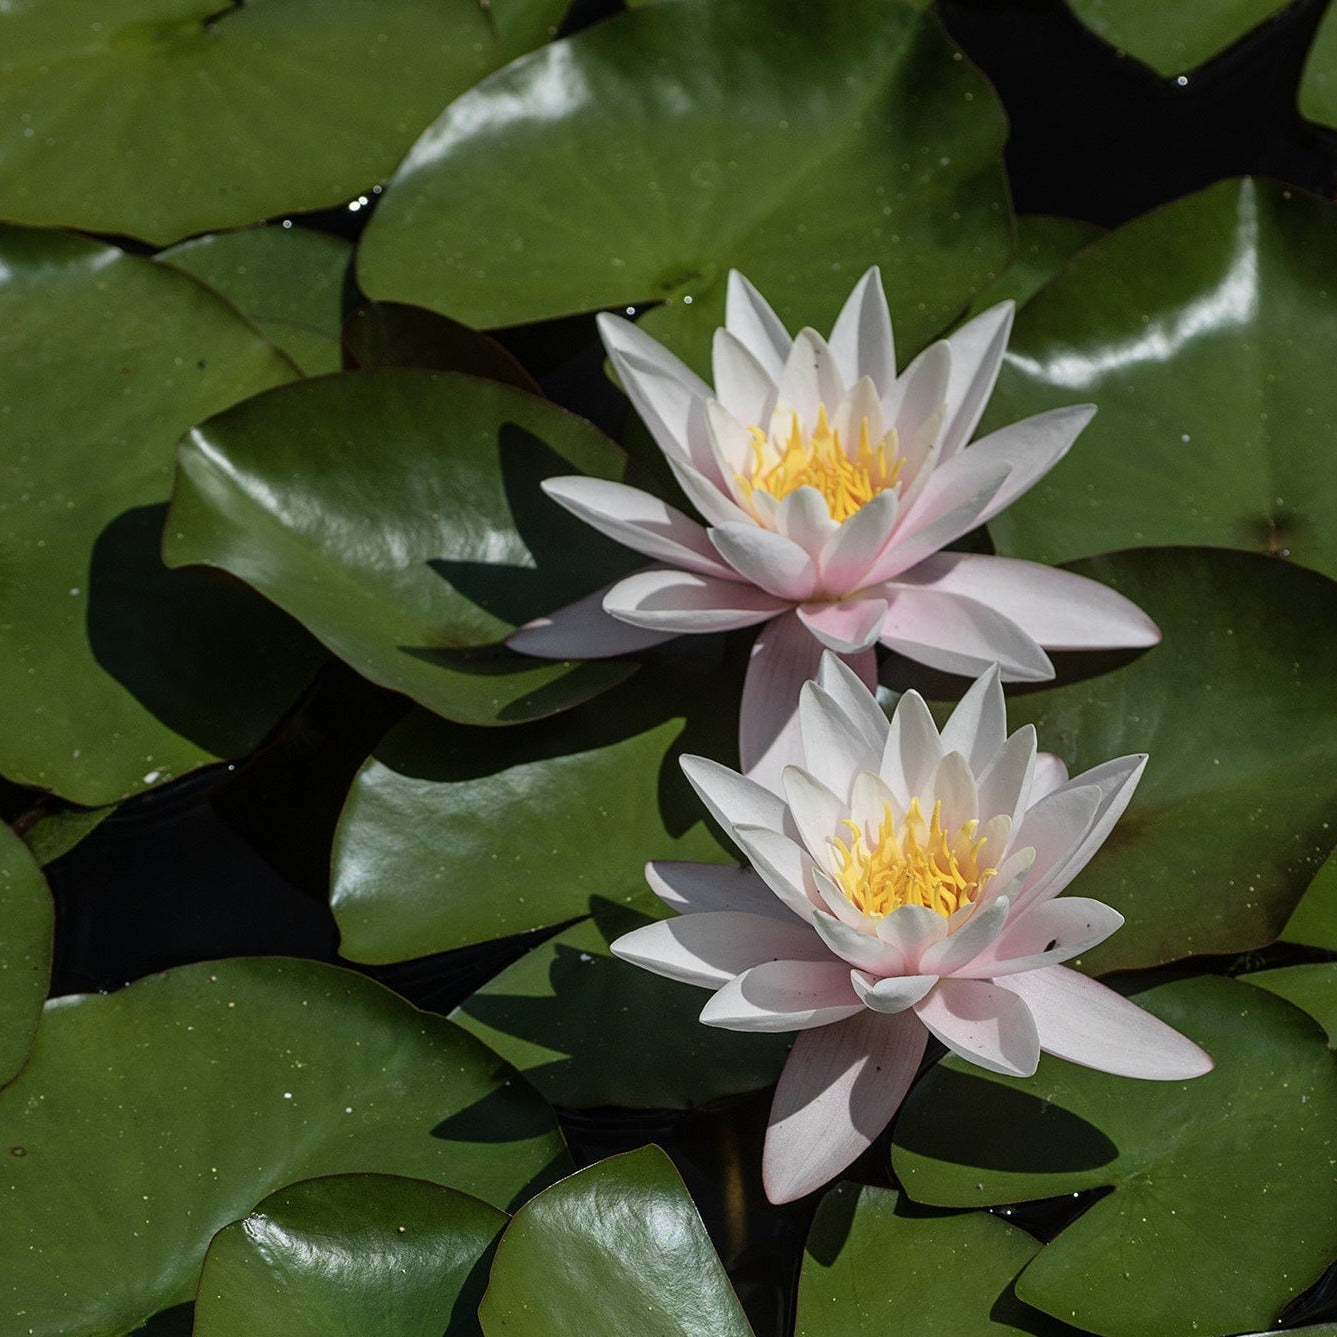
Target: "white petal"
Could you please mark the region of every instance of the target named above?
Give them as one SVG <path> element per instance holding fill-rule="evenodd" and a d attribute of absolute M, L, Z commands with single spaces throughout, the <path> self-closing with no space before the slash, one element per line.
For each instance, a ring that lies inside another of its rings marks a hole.
<path fill-rule="evenodd" d="M 706 913 L 717 911 L 741 911 L 792 922 L 792 915 L 751 868 L 680 861 L 652 861 L 646 865 L 645 874 L 648 885 L 657 897 L 680 914 Z"/>
<path fill-rule="evenodd" d="M 806 485 L 785 496 L 776 508 L 775 525 L 778 532 L 800 546 L 816 562 L 840 527 L 832 518 L 825 500 L 817 489 Z"/>
<path fill-rule="evenodd" d="M 763 1032 L 784 1032 L 829 1025 L 857 1014 L 864 1009 L 851 984 L 848 965 L 839 961 L 781 960 L 758 965 L 725 983 L 707 1002 L 699 1017 L 703 1024 L 729 1029 Z"/>
<path fill-rule="evenodd" d="M 736 503 L 744 517 L 747 513 L 743 507 L 739 475 L 749 476 L 753 465 L 754 450 L 751 438 L 745 427 L 718 400 L 710 400 L 706 407 L 709 436 L 717 467 L 724 480 L 730 505 Z M 729 521 L 713 521 L 717 523 L 740 521 L 736 519 Z"/>
<path fill-rule="evenodd" d="M 858 732 L 869 739 L 879 750 L 885 741 L 890 724 L 874 696 L 875 674 L 863 679 L 848 662 L 834 654 L 823 653 L 816 680 L 855 726 Z"/>
<path fill-rule="evenodd" d="M 1035 1074 L 1040 1048 L 1036 1024 L 1028 1007 L 1016 993 L 985 980 L 945 979 L 913 1009 L 928 1030 L 954 1053 L 988 1070 L 1023 1078 Z"/>
<path fill-rule="evenodd" d="M 820 865 L 829 865 L 832 855 L 831 836 L 847 834 L 841 824 L 848 810 L 846 801 L 832 792 L 829 788 L 799 766 L 791 765 L 785 768 L 782 777 L 789 813 L 802 840 L 809 852 Z"/>
<path fill-rule="evenodd" d="M 759 426 L 769 423 L 775 400 L 776 381 L 742 341 L 726 329 L 716 329 L 713 340 L 712 357 L 715 397 L 743 426 Z"/>
<path fill-rule="evenodd" d="M 977 442 L 961 453 L 960 458 L 976 465 L 999 462 L 1011 467 L 1009 477 L 979 519 L 986 523 L 1029 489 L 1066 454 L 1078 435 L 1094 416 L 1095 405 L 1079 405 L 1052 410 L 1004 427 Z"/>
<path fill-rule="evenodd" d="M 874 935 L 864 932 L 860 928 L 819 910 L 814 916 L 813 926 L 828 948 L 850 966 L 867 971 L 878 977 L 895 973 L 899 970 L 900 960 L 899 953 Z"/>
<path fill-rule="evenodd" d="M 902 505 L 908 508 L 934 471 L 938 456 L 937 444 L 940 439 L 945 410 L 945 398 L 950 377 L 952 356 L 948 343 L 941 341 L 926 348 L 906 369 L 886 399 L 884 422 L 896 429 L 900 452 L 905 461 L 902 483 Z"/>
<path fill-rule="evenodd" d="M 1206 1074 L 1214 1065 L 1212 1059 L 1196 1044 L 1146 1011 L 1102 985 L 1065 967 L 1058 966 L 1007 977 L 1001 984 L 1022 998 L 1034 1014 L 1042 1049 L 1061 1058 L 1116 1075 L 1154 1080 L 1179 1081 Z"/>
<path fill-rule="evenodd" d="M 898 822 L 903 819 L 907 805 L 894 794 L 878 774 L 862 770 L 855 778 L 849 800 L 849 820 L 864 832 L 866 843 L 874 843 L 888 808 Z"/>
<path fill-rule="evenodd" d="M 753 523 L 753 517 L 737 503 L 734 493 L 734 480 L 722 484 L 712 481 L 701 471 L 688 462 L 672 457 L 666 457 L 675 479 L 702 518 L 710 524 Z M 707 430 L 712 458 L 711 477 L 722 473 L 722 465 L 712 434 Z"/>
<path fill-rule="evenodd" d="M 878 758 L 877 738 L 864 735 L 856 720 L 847 715 L 836 700 L 816 683 L 811 681 L 801 689 L 799 709 L 805 768 L 841 798 L 848 801 L 854 779 L 860 771 L 876 769 Z"/>
<path fill-rule="evenodd" d="M 847 654 L 857 653 L 868 649 L 876 643 L 883 627 L 888 608 L 888 602 L 880 597 L 801 604 L 797 611 L 799 618 L 812 634 L 829 650 Z"/>
<path fill-rule="evenodd" d="M 792 344 L 789 334 L 772 309 L 753 285 L 738 270 L 731 270 L 728 275 L 726 299 L 726 327 L 753 355 L 774 381 L 778 382 Z"/>
<path fill-rule="evenodd" d="M 876 446 L 886 434 L 881 397 L 872 379 L 861 375 L 856 381 L 846 383 L 849 388 L 830 416 L 831 427 L 838 433 L 847 454 L 853 454 L 856 450 L 862 433 L 866 428 L 871 445 Z"/>
<path fill-rule="evenodd" d="M 776 792 L 781 792 L 781 772 L 786 764 L 801 764 L 804 758 L 798 711 L 800 687 L 815 675 L 823 649 L 792 612 L 773 619 L 763 627 L 752 648 L 744 681 L 739 720 L 739 754 L 743 769 L 757 781 Z"/>
<path fill-rule="evenodd" d="M 900 974 L 919 974 L 922 955 L 947 934 L 947 921 L 940 915 L 924 906 L 905 904 L 877 923 L 877 935 L 885 942 L 901 954 Z"/>
<path fill-rule="evenodd" d="M 1008 897 L 1000 896 L 980 908 L 960 927 L 925 950 L 920 959 L 918 968 L 921 972 L 938 976 L 952 975 L 971 962 L 997 939 L 1005 927 L 1009 910 Z"/>
<path fill-rule="evenodd" d="M 838 526 L 819 555 L 819 574 L 822 588 L 831 595 L 843 596 L 862 587 L 868 574 L 887 546 L 899 514 L 899 498 L 893 489 L 878 494 Z"/>
<path fill-rule="evenodd" d="M 816 584 L 816 569 L 814 561 L 800 546 L 781 535 L 753 524 L 731 524 L 713 528 L 708 531 L 710 541 L 720 555 L 742 578 L 780 599 L 793 603 L 811 598 Z"/>
<path fill-rule="evenodd" d="M 811 435 L 817 425 L 819 408 L 824 405 L 832 409 L 844 395 L 844 387 L 829 349 L 819 334 L 808 327 L 797 334 L 777 389 L 777 413 L 784 414 L 791 412 L 797 414 L 804 437 Z"/>
<path fill-rule="evenodd" d="M 764 826 L 776 831 L 785 831 L 786 806 L 779 796 L 749 777 L 740 774 L 711 759 L 693 755 L 684 755 L 680 761 L 681 768 L 698 795 L 716 821 L 728 831 L 735 825 Z"/>
<path fill-rule="evenodd" d="M 813 861 L 804 849 L 793 840 L 768 828 L 743 826 L 735 829 L 735 837 L 753 866 L 770 888 L 792 912 L 806 923 L 811 923 L 814 911 L 818 908 L 821 900 L 812 880 Z"/>
<path fill-rule="evenodd" d="M 976 776 L 982 776 L 1003 748 L 1006 740 L 1006 710 L 999 672 L 995 664 L 987 669 L 972 685 L 955 708 L 942 730 L 942 743 L 945 750 L 963 753 Z M 986 818 L 998 809 L 979 814 Z"/>
<path fill-rule="evenodd" d="M 862 937 L 869 934 L 869 927 L 872 922 L 847 899 L 842 889 L 820 864 L 815 862 L 812 875 L 815 887 L 823 903 L 813 920 L 815 925 L 824 908 L 828 916 Z"/>
<path fill-rule="evenodd" d="M 1036 765 L 1036 733 L 1033 725 L 1025 725 L 1012 734 L 992 761 L 978 777 L 977 785 L 981 817 L 987 819 L 996 815 L 1006 815 L 1014 827 L 1018 823 L 1022 809 L 1036 798 L 1033 777 Z"/>
<path fill-rule="evenodd" d="M 1069 774 L 1066 764 L 1058 755 L 1045 752 L 1037 752 L 1035 756 L 1035 768 L 1030 790 L 1033 801 L 1055 790 L 1068 782 Z"/>
<path fill-rule="evenodd" d="M 991 978 L 1034 970 L 1068 960 L 1105 940 L 1124 923 L 1123 916 L 1102 902 L 1080 897 L 1064 897 L 1056 900 L 1039 902 L 1017 916 L 1002 935 L 977 959 L 958 971 L 962 976 Z"/>
<path fill-rule="evenodd" d="M 965 758 L 958 752 L 949 752 L 939 764 L 924 794 L 925 815 L 930 814 L 937 803 L 942 803 L 941 823 L 944 829 L 953 834 L 968 822 L 979 818 L 977 791 L 974 777 Z"/>
<path fill-rule="evenodd" d="M 879 270 L 875 265 L 863 275 L 846 301 L 831 331 L 830 346 L 844 383 L 850 386 L 861 377 L 869 377 L 880 395 L 887 395 L 895 380 L 895 354 L 892 325 Z"/>
<path fill-rule="evenodd" d="M 926 705 L 917 692 L 909 691 L 902 696 L 893 713 L 877 770 L 882 779 L 896 797 L 903 811 L 908 808 L 911 799 L 922 792 L 945 754 L 937 728 Z"/>
<path fill-rule="evenodd" d="M 662 643 L 676 635 L 674 631 L 637 627 L 628 624 L 604 612 L 603 601 L 611 586 L 521 626 L 506 639 L 506 644 L 516 652 L 552 659 L 585 659 L 609 657 L 632 653 Z"/>
<path fill-rule="evenodd" d="M 991 394 L 999 372 L 1010 332 L 1015 308 L 1011 301 L 1005 301 L 981 314 L 955 332 L 947 341 L 952 351 L 952 373 L 946 392 L 946 420 L 942 436 L 941 460 L 948 461 L 970 440 Z"/>
<path fill-rule="evenodd" d="M 853 986 L 857 994 L 867 1007 L 876 1012 L 891 1014 L 903 1011 L 921 1000 L 938 981 L 938 976 L 934 974 L 886 977 L 878 979 L 857 970 L 851 976 Z"/>
<path fill-rule="evenodd" d="M 604 595 L 603 608 L 614 617 L 638 627 L 674 633 L 698 633 L 728 630 L 757 624 L 787 610 L 786 602 L 752 585 L 673 569 L 651 568 L 620 580 Z"/>

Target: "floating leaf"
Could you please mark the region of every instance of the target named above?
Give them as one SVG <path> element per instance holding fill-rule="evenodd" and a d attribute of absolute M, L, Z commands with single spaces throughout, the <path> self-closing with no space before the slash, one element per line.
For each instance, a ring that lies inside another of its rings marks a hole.
<path fill-rule="evenodd" d="M 0 823 L 0 922 L 4 927 L 0 937 L 0 1086 L 9 1081 L 22 1068 L 35 1034 L 50 980 L 54 913 L 50 893 L 39 867 L 23 843 L 9 828 Z"/>
<path fill-rule="evenodd" d="M 667 0 L 609 20 L 517 61 L 456 101 L 420 139 L 393 179 L 364 237 L 358 258 L 361 283 L 371 296 L 424 304 L 477 327 L 512 325 L 599 308 L 665 302 L 645 318 L 645 327 L 698 365 L 706 359 L 711 330 L 722 321 L 725 278 L 730 266 L 742 268 L 793 325 L 829 326 L 844 296 L 867 265 L 880 263 L 902 348 L 911 352 L 953 320 L 976 289 L 1000 273 L 1010 253 L 1010 214 L 1000 156 L 1006 123 L 991 87 L 953 48 L 936 24 L 904 5 L 864 0 L 815 7 L 802 0 Z"/>
<path fill-rule="evenodd" d="M 577 1332 L 593 1337 L 751 1337 L 752 1332 L 683 1183 L 662 1151 L 652 1146 L 604 1160 L 543 1191 L 518 1211 L 498 1246 L 487 1293 L 479 1312 L 485 1337 Z"/>
<path fill-rule="evenodd" d="M 1063 461 L 989 525 L 999 552 L 1052 563 L 1123 547 L 1195 544 L 1262 550 L 1337 577 L 1337 475 L 1328 464 L 1337 449 L 1337 305 L 1337 208 L 1280 184 L 1228 181 L 1131 222 L 1086 248 L 1020 312 L 986 427 L 1064 404 L 1093 400 L 1100 410 Z"/>
<path fill-rule="evenodd" d="M 1290 1002 L 1313 1017 L 1327 1032 L 1331 1048 L 1337 1048 L 1337 961 L 1299 965 L 1251 973 L 1240 977 L 1244 981 L 1274 993 Z"/>
<path fill-rule="evenodd" d="M 1337 1067 L 1317 1025 L 1292 1005 L 1229 979 L 1202 976 L 1142 993 L 1135 1001 L 1200 1043 L 1216 1061 L 1216 1071 L 1185 1083 L 1165 1083 L 1118 1078 L 1044 1056 L 1033 1079 L 1002 1078 L 954 1059 L 939 1065 L 913 1090 L 897 1123 L 893 1165 L 905 1191 L 924 1203 L 960 1207 L 1012 1202 L 1101 1187 L 1114 1188 L 1043 1249 L 1016 1285 L 1019 1298 L 1085 1330 L 1114 1337 L 1164 1337 L 1167 1318 L 1205 1337 L 1270 1326 L 1282 1306 L 1306 1288 L 1337 1254 Z"/>
<path fill-rule="evenodd" d="M 501 1205 L 516 1201 L 562 1151 L 551 1113 L 498 1058 L 446 1020 L 419 1013 L 387 990 L 355 974 L 315 963 L 271 958 L 207 963 L 152 976 L 109 996 L 67 997 L 49 1003 L 28 1066 L 0 1096 L 0 1147 L 8 1148 L 6 1192 L 0 1202 L 0 1311 L 9 1325 L 42 1337 L 111 1337 L 169 1305 L 191 1298 L 203 1254 L 215 1230 L 247 1214 L 264 1195 L 296 1179 L 347 1172 L 383 1172 L 433 1180 Z"/>
<path fill-rule="evenodd" d="M 321 656 L 308 637 L 261 599 L 216 577 L 168 572 L 157 555 L 174 442 L 191 424 L 250 394 L 291 378 L 292 367 L 224 302 L 189 277 L 91 241 L 61 234 L 0 228 L 0 363 L 24 369 L 3 400 L 5 431 L 0 453 L 0 615 L 7 650 L 0 658 L 0 772 L 87 806 L 103 805 L 210 762 L 251 751 L 308 681 Z"/>
<path fill-rule="evenodd" d="M 362 1173 L 308 1180 L 285 1187 L 262 1201 L 247 1217 L 222 1229 L 210 1244 L 199 1283 L 193 1337 L 364 1337 L 375 1332 L 392 1337 L 463 1337 L 480 1332 L 474 1315 L 486 1281 L 481 1265 L 507 1220 L 506 1214 L 462 1193 L 421 1180 Z"/>
<path fill-rule="evenodd" d="M 1333 852 L 1323 864 L 1304 893 L 1281 934 L 1284 941 L 1337 952 L 1337 851 Z"/>
<path fill-rule="evenodd" d="M 115 804 L 93 808 L 63 807 L 43 815 L 23 830 L 23 841 L 38 864 L 44 867 L 76 846 L 117 809 Z"/>
<path fill-rule="evenodd" d="M 1021 307 L 1081 250 L 1104 233 L 1103 229 L 1091 223 L 1065 218 L 1035 215 L 1026 215 L 1017 218 L 1017 250 L 1015 259 L 1002 275 L 979 295 L 971 305 L 971 313 L 978 313 L 1008 298 Z"/>
<path fill-rule="evenodd" d="M 580 596 L 628 569 L 629 553 L 560 510 L 538 488 L 543 477 L 577 471 L 616 478 L 626 462 L 620 450 L 582 419 L 512 387 L 459 374 L 391 368 L 317 379 L 262 396 L 202 424 L 184 443 L 163 547 L 168 564 L 204 563 L 222 567 L 260 590 L 372 681 L 406 694 L 440 715 L 470 723 L 511 724 L 568 708 L 624 679 L 632 668 L 621 662 L 553 663 L 511 654 L 495 644 L 519 623 Z"/>
<path fill-rule="evenodd" d="M 1329 8 L 1320 21 L 1302 73 L 1298 96 L 1299 110 L 1304 117 L 1327 126 L 1337 128 L 1337 12 Z"/>

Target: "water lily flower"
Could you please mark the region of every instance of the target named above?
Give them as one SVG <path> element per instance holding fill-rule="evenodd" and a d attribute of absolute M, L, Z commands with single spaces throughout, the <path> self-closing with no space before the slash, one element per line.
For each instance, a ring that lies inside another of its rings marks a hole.
<path fill-rule="evenodd" d="M 768 304 L 740 273 L 729 274 L 725 326 L 713 336 L 713 389 L 633 323 L 605 314 L 598 317 L 602 339 L 628 394 L 705 526 L 656 497 L 619 483 L 586 477 L 557 477 L 542 484 L 549 496 L 600 531 L 650 558 L 654 564 L 522 628 L 508 639 L 511 647 L 536 656 L 590 658 L 633 652 L 681 634 L 761 625 L 744 684 L 739 740 L 743 770 L 778 773 L 800 683 L 813 677 L 824 646 L 842 655 L 871 684 L 876 643 L 936 669 L 973 676 L 996 661 L 1006 682 L 1052 678 L 1049 649 L 1143 647 L 1158 641 L 1157 626 L 1126 599 L 1093 581 L 1027 561 L 940 550 L 1005 508 L 1062 458 L 1094 411 L 1090 405 L 1059 409 L 1012 424 L 967 447 L 1000 371 L 1014 307 L 1006 301 L 972 320 L 896 373 L 892 326 L 877 268 L 865 273 L 846 302 L 827 341 L 808 327 L 792 339 Z"/>
<path fill-rule="evenodd" d="M 763 1180 L 772 1202 L 787 1202 L 822 1185 L 846 1167 L 888 1123 L 914 1079 L 930 1033 L 956 1054 L 988 1070 L 1023 1077 L 1034 1074 L 1041 1050 L 1111 1074 L 1175 1082 L 1208 1072 L 1213 1062 L 1197 1045 L 1117 993 L 1061 964 L 1105 939 L 1124 922 L 1117 911 L 1096 900 L 1060 895 L 1090 860 L 1128 803 L 1147 758 L 1124 756 L 1070 779 L 1058 758 L 1037 759 L 1035 730 L 1027 725 L 1008 737 L 999 671 L 990 668 L 969 690 L 940 733 L 920 696 L 906 693 L 889 721 L 853 671 L 829 653 L 801 694 L 798 726 L 805 762 L 784 769 L 781 793 L 702 757 L 684 757 L 683 768 L 706 806 L 744 852 L 753 869 L 679 863 L 649 864 L 650 885 L 679 916 L 634 930 L 611 946 L 616 955 L 664 976 L 713 990 L 700 1021 L 738 1031 L 797 1031 L 773 1101 L 763 1156 Z"/>

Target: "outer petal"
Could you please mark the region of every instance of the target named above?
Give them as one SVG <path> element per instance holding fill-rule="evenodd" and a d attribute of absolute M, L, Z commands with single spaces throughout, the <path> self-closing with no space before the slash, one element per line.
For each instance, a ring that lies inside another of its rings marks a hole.
<path fill-rule="evenodd" d="M 1037 970 L 1074 957 L 1103 941 L 1123 924 L 1123 916 L 1102 902 L 1080 897 L 1066 897 L 1040 903 L 1015 918 L 1002 935 L 973 960 L 954 972 L 963 977 L 989 978 Z"/>
<path fill-rule="evenodd" d="M 997 378 L 1012 325 L 1015 307 L 1011 301 L 1006 301 L 986 311 L 956 331 L 947 341 L 952 351 L 952 373 L 946 392 L 946 420 L 943 431 L 940 457 L 944 462 L 952 458 L 970 439 L 987 403 Z"/>
<path fill-rule="evenodd" d="M 926 1031 L 911 1011 L 887 1016 L 864 1010 L 858 1016 L 823 1031 L 804 1031 L 798 1036 L 776 1089 L 763 1155 L 763 1178 L 768 1198 L 777 1204 L 795 1200 L 818 1188 L 844 1170 L 887 1125 L 915 1077 L 926 1044 Z"/>
<path fill-rule="evenodd" d="M 609 657 L 631 653 L 662 643 L 677 634 L 673 631 L 632 626 L 604 612 L 603 601 L 611 586 L 521 626 L 506 639 L 506 644 L 516 652 L 553 659 L 583 659 Z"/>
<path fill-rule="evenodd" d="M 618 581 L 604 596 L 603 607 L 609 614 L 636 627 L 670 633 L 700 633 L 734 629 L 768 620 L 787 609 L 788 603 L 752 585 L 673 569 L 649 568 Z"/>
<path fill-rule="evenodd" d="M 861 971 L 853 971 L 851 977 L 854 990 L 869 1009 L 882 1013 L 895 1013 L 903 1011 L 919 1001 L 938 983 L 938 977 L 934 975 L 897 976 L 878 979 Z"/>
<path fill-rule="evenodd" d="M 1042 1049 L 1061 1058 L 1116 1075 L 1155 1080 L 1180 1081 L 1205 1074 L 1215 1065 L 1209 1055 L 1185 1036 L 1108 988 L 1066 967 L 1056 966 L 1008 977 L 999 984 L 1018 995 L 1034 1014 Z"/>
<path fill-rule="evenodd" d="M 775 403 L 776 383 L 765 367 L 740 339 L 726 328 L 715 330 L 712 347 L 712 369 L 715 386 L 715 397 L 743 426 L 768 424 Z"/>
<path fill-rule="evenodd" d="M 792 922 L 792 912 L 780 902 L 753 869 L 727 865 L 700 864 L 681 861 L 652 861 L 645 866 L 646 881 L 659 900 L 682 914 L 739 911 Z"/>
<path fill-rule="evenodd" d="M 778 383 L 793 342 L 783 324 L 755 287 L 738 270 L 731 270 L 728 275 L 726 298 L 726 327 L 754 356 L 774 381 Z"/>
<path fill-rule="evenodd" d="M 763 826 L 782 833 L 786 828 L 786 805 L 778 795 L 749 777 L 742 775 L 711 759 L 693 755 L 684 755 L 679 765 L 714 819 L 728 830 L 736 825 Z"/>
<path fill-rule="evenodd" d="M 914 1007 L 915 1013 L 932 1034 L 956 1054 L 988 1070 L 1019 1077 L 1033 1076 L 1038 1064 L 1040 1045 L 1036 1024 L 1029 1009 L 1018 993 L 984 980 L 946 979 Z"/>
<path fill-rule="evenodd" d="M 797 611 L 798 617 L 813 635 L 829 650 L 850 654 L 866 651 L 875 644 L 882 629 L 888 609 L 888 600 L 878 597 L 831 602 L 814 602 L 801 605 Z"/>
<path fill-rule="evenodd" d="M 887 395 L 895 380 L 895 354 L 892 325 L 878 267 L 873 266 L 863 275 L 846 301 L 833 327 L 830 338 L 830 348 L 844 383 L 852 386 L 860 377 L 869 376 L 880 396 Z"/>
<path fill-rule="evenodd" d="M 709 539 L 725 562 L 744 580 L 791 604 L 811 598 L 816 584 L 816 565 L 804 549 L 790 539 L 754 524 L 731 524 L 709 529 Z"/>
<path fill-rule="evenodd" d="M 701 1023 L 727 1029 L 766 1032 L 783 1032 L 826 1026 L 862 1012 L 863 1007 L 851 985 L 848 965 L 830 958 L 825 961 L 797 960 L 777 960 L 758 965 L 730 980 L 713 995 L 700 1014 Z"/>
<path fill-rule="evenodd" d="M 1000 462 L 1012 467 L 1008 479 L 980 518 L 982 524 L 999 513 L 1025 492 L 1066 455 L 1078 435 L 1094 416 L 1095 405 L 1076 405 L 1057 409 L 1028 418 L 1003 428 L 980 440 L 961 453 L 960 459 L 979 466 Z"/>
<path fill-rule="evenodd" d="M 741 699 L 739 729 L 739 751 L 741 766 L 751 777 L 777 793 L 781 791 L 780 777 L 785 765 L 803 763 L 803 746 L 798 724 L 798 704 L 802 685 L 815 676 L 823 649 L 792 612 L 770 621 L 761 631 L 751 651 Z"/>
<path fill-rule="evenodd" d="M 999 671 L 995 665 L 987 669 L 972 685 L 954 709 L 941 734 L 943 749 L 964 755 L 975 777 L 982 776 L 1006 742 L 1006 710 Z M 985 818 L 994 814 L 981 812 Z"/>
<path fill-rule="evenodd" d="M 1069 779 L 1068 767 L 1056 754 L 1038 751 L 1035 755 L 1035 767 L 1030 789 L 1031 797 L 1036 800 L 1066 784 Z"/>
<path fill-rule="evenodd" d="M 619 937 L 609 947 L 614 955 L 660 975 L 693 985 L 717 989 L 739 974 L 769 961 L 831 961 L 831 954 L 810 928 L 790 918 L 784 921 L 752 914 L 726 911 L 683 916 L 646 925 Z"/>

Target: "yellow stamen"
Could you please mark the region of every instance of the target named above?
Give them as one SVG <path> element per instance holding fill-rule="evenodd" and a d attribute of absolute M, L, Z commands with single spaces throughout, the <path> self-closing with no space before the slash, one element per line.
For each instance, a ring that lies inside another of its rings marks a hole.
<path fill-rule="evenodd" d="M 852 454 L 829 422 L 825 405 L 820 405 L 817 424 L 810 438 L 803 437 L 797 414 L 792 414 L 789 436 L 785 439 L 774 427 L 770 436 L 757 426 L 749 429 L 754 453 L 750 475 L 736 475 L 746 501 L 750 506 L 754 492 L 763 491 L 780 500 L 803 486 L 812 486 L 823 496 L 833 520 L 844 522 L 877 494 L 896 486 L 903 465 L 894 428 L 875 444 L 871 440 L 867 417 L 861 421 L 858 444 Z"/>
<path fill-rule="evenodd" d="M 869 850 L 863 830 L 848 818 L 843 823 L 850 833 L 849 841 L 831 837 L 840 866 L 834 877 L 850 904 L 872 918 L 882 918 L 904 905 L 923 905 L 946 918 L 963 906 L 974 902 L 996 868 L 978 868 L 977 857 L 987 838 L 976 836 L 978 821 L 970 820 L 949 836 L 941 826 L 941 801 L 935 802 L 931 818 L 926 822 L 916 796 L 899 828 L 888 804 L 884 804 L 875 846 Z"/>

